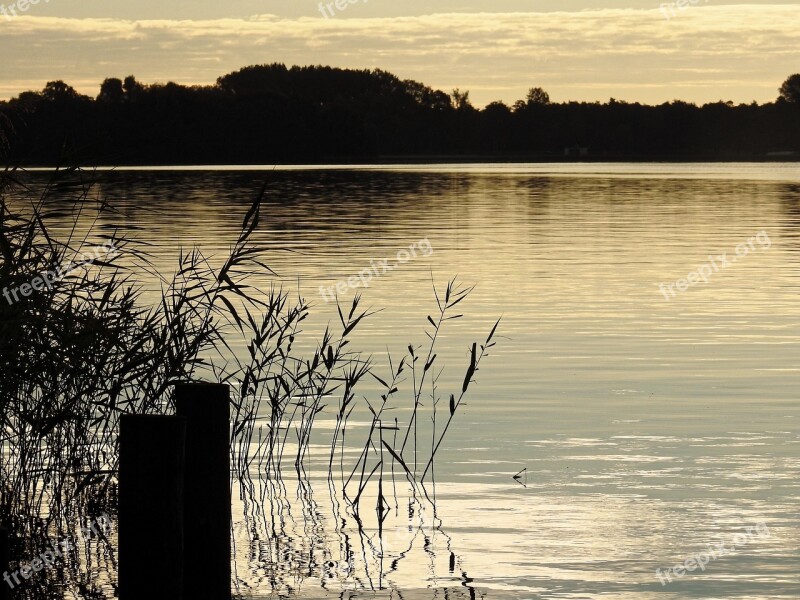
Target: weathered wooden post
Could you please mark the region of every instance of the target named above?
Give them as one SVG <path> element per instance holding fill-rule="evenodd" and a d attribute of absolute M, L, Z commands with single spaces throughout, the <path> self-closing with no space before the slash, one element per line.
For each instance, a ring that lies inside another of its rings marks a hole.
<path fill-rule="evenodd" d="M 119 600 L 178 600 L 192 598 L 183 594 L 184 468 L 184 453 L 186 434 L 186 419 L 175 416 L 126 415 L 121 417 L 120 433 L 119 496 Z"/>
<path fill-rule="evenodd" d="M 3 579 L 2 574 L 7 572 L 10 567 L 10 539 L 9 532 L 7 529 L 0 527 L 0 600 L 8 600 L 11 596 L 11 588 L 7 581 Z"/>
<path fill-rule="evenodd" d="M 176 414 L 187 419 L 184 515 L 185 516 L 184 585 L 185 598 L 195 600 L 229 600 L 231 596 L 231 552 L 230 435 L 230 393 L 227 385 L 217 384 L 194 383 L 176 385 Z"/>

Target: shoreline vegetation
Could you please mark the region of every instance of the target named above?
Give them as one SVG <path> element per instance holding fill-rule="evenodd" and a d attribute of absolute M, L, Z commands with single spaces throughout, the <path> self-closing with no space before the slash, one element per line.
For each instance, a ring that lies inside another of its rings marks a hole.
<path fill-rule="evenodd" d="M 448 162 L 506 161 L 511 162 L 800 161 L 800 74 L 792 75 L 779 87 L 775 103 L 738 104 L 721 101 L 700 106 L 678 100 L 653 106 L 611 99 L 607 102 L 552 102 L 546 90 L 535 87 L 511 106 L 497 101 L 479 109 L 471 104 L 468 91 L 453 90 L 450 94 L 381 70 L 351 70 L 319 66 L 302 67 L 273 64 L 246 67 L 219 78 L 213 86 L 186 86 L 173 83 L 142 84 L 133 77 L 105 79 L 96 98 L 82 95 L 64 81 L 50 81 L 41 92 L 28 91 L 0 104 L 0 155 L 15 166 L 54 166 L 67 163 L 119 166 L 305 164 L 352 164 L 425 161 Z"/>
<path fill-rule="evenodd" d="M 361 308 L 361 296 L 338 306 L 338 318 L 323 331 L 305 331 L 303 323 L 314 308 L 311 303 L 281 287 L 266 263 L 268 250 L 250 237 L 259 229 L 267 199 L 280 193 L 275 182 L 267 181 L 245 215 L 229 254 L 213 259 L 195 249 L 181 249 L 173 276 L 155 271 L 146 244 L 127 236 L 123 216 L 102 197 L 102 176 L 76 167 L 56 170 L 46 185 L 34 185 L 19 168 L 0 172 L 0 289 L 19 289 L 59 265 L 73 263 L 90 247 L 108 243 L 117 251 L 89 261 L 48 285 L 33 286 L 13 303 L 0 302 L 0 532 L 9 550 L 10 572 L 48 548 L 50 539 L 74 538 L 83 551 L 72 553 L 64 568 L 44 570 L 19 589 L 17 598 L 104 597 L 117 585 L 118 559 L 114 538 L 79 536 L 80 525 L 100 515 L 119 516 L 119 424 L 123 415 L 174 415 L 176 384 L 208 380 L 231 387 L 230 464 L 232 484 L 247 519 L 248 543 L 259 545 L 267 532 L 283 531 L 290 504 L 308 514 L 303 500 L 290 501 L 285 482 L 293 481 L 311 498 L 311 446 L 326 447 L 325 468 L 334 523 L 344 523 L 345 514 L 360 530 L 377 531 L 376 546 L 364 542 L 364 565 L 382 555 L 387 518 L 403 514 L 407 505 L 436 516 L 435 463 L 449 430 L 462 415 L 469 389 L 493 346 L 499 322 L 465 350 L 464 375 L 451 390 L 444 384 L 441 338 L 455 324 L 472 289 L 454 280 L 433 288 L 434 311 L 420 319 L 426 342 L 417 344 L 411 335 L 404 356 L 381 361 L 352 347 L 353 333 L 377 311 Z M 262 563 L 273 591 L 291 589 L 294 562 L 279 558 L 292 549 L 309 572 L 317 557 L 305 553 L 304 540 L 288 537 L 284 548 Z M 162 294 L 151 304 L 142 294 L 142 279 L 151 276 L 162 281 Z M 67 239 L 59 239 L 48 223 L 69 217 L 76 223 Z M 251 283 L 254 272 L 268 277 L 260 289 Z M 335 422 L 332 433 L 320 421 L 325 419 Z M 353 560 L 352 549 L 335 560 Z M 77 226 L 83 219 L 92 225 L 85 231 Z M 381 589 L 382 565 L 374 585 Z"/>

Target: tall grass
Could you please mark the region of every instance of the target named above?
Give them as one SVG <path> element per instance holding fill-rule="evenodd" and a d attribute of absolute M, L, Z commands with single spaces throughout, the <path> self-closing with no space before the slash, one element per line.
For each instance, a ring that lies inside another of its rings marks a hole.
<path fill-rule="evenodd" d="M 48 225 L 54 218 L 79 223 L 114 220 L 115 212 L 95 191 L 99 175 L 76 168 L 58 169 L 41 189 L 30 187 L 25 173 L 9 169 L 0 175 L 0 291 L 19 287 L 45 272 L 72 261 L 89 247 L 110 242 L 118 252 L 73 270 L 60 281 L 11 303 L 0 295 L 0 523 L 13 531 L 15 557 L 31 556 L 47 537 L 71 535 L 82 521 L 115 510 L 118 466 L 118 425 L 122 414 L 170 414 L 174 409 L 172 386 L 205 377 L 232 385 L 231 466 L 243 499 L 255 497 L 255 477 L 271 484 L 261 487 L 260 506 L 275 500 L 263 492 L 279 484 L 289 466 L 302 484 L 318 415 L 331 415 L 335 421 L 327 457 L 329 481 L 357 515 L 368 486 L 377 486 L 376 517 L 381 524 L 390 506 L 387 496 L 399 473 L 416 493 L 429 497 L 425 482 L 434 471 L 435 458 L 483 357 L 494 344 L 495 326 L 479 350 L 473 344 L 462 388 L 450 397 L 448 408 L 440 410 L 436 343 L 444 326 L 461 316 L 452 311 L 471 291 L 452 280 L 436 297 L 439 314 L 427 319 L 429 343 L 423 352 L 412 346 L 399 362 L 390 361 L 390 376 L 381 378 L 370 357 L 351 349 L 352 334 L 371 314 L 357 297 L 338 312 L 339 322 L 324 331 L 310 356 L 295 350 L 311 305 L 276 286 L 264 291 L 248 285 L 252 273 L 270 273 L 263 248 L 252 242 L 261 221 L 261 205 L 270 188 L 265 185 L 243 218 L 241 231 L 221 265 L 215 265 L 196 248 L 179 254 L 176 272 L 168 280 L 155 271 L 145 245 L 123 235 L 124 228 L 106 225 L 81 232 L 76 224 L 64 237 L 54 235 Z M 349 448 L 348 422 L 359 404 L 370 412 L 368 435 L 359 437 L 356 463 L 346 465 L 344 456 Z M 162 282 L 160 301 L 148 305 L 141 288 L 142 272 Z M 433 435 L 429 442 L 421 440 L 418 428 L 428 387 Z M 368 378 L 383 388 L 376 401 L 359 401 L 356 390 Z M 387 411 L 408 407 L 408 420 L 387 419 Z M 411 385 L 409 404 L 400 400 L 400 390 L 410 373 Z M 85 598 L 97 593 L 83 583 L 72 592 Z M 100 540 L 112 558 L 109 569 L 114 570 L 112 540 Z M 244 341 L 245 357 L 232 351 L 236 339 Z"/>

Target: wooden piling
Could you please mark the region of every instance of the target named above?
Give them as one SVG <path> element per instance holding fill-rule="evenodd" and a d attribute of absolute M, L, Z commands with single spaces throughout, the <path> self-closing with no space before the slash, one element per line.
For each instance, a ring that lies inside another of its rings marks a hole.
<path fill-rule="evenodd" d="M 154 416 L 126 415 L 121 417 L 120 432 L 119 495 L 119 600 L 178 600 L 193 598 L 183 594 L 184 468 L 184 452 L 186 437 L 186 419 L 175 416 Z"/>
<path fill-rule="evenodd" d="M 176 385 L 176 414 L 187 419 L 184 514 L 185 518 L 184 591 L 188 600 L 229 600 L 231 596 L 231 540 L 230 447 L 230 393 L 227 385 L 198 383 Z"/>

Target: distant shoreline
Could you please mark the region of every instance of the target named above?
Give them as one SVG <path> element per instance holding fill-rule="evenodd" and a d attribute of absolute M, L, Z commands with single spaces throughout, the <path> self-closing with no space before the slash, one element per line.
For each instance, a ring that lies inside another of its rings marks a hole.
<path fill-rule="evenodd" d="M 773 104 L 736 104 L 721 101 L 700 106 L 678 100 L 654 106 L 610 100 L 606 103 L 552 102 L 547 91 L 536 86 L 512 105 L 496 101 L 479 110 L 470 103 L 469 92 L 456 89 L 449 93 L 379 70 L 352 70 L 327 67 L 291 67 L 277 64 L 248 66 L 219 78 L 213 86 L 188 87 L 173 83 L 142 84 L 133 77 L 105 79 L 96 98 L 85 97 L 63 81 L 49 81 L 41 91 L 29 91 L 0 104 L 0 151 L 12 164 L 53 166 L 57 164 L 170 165 L 336 164 L 525 162 L 530 163 L 657 162 L 780 162 L 800 160 L 800 74 L 788 77 Z"/>
<path fill-rule="evenodd" d="M 800 163 L 800 152 L 787 156 L 747 156 L 726 158 L 714 157 L 694 157 L 690 158 L 678 156 L 666 157 L 602 156 L 589 156 L 580 158 L 552 156 L 517 157 L 437 155 L 429 156 L 388 156 L 373 158 L 357 157 L 349 158 L 323 159 L 316 161 L 297 161 L 277 163 L 156 163 L 133 163 L 81 165 L 85 168 L 94 168 L 102 170 L 145 170 L 152 169 L 167 170 L 171 169 L 184 170 L 224 169 L 233 170 L 240 168 L 244 170 L 266 170 L 290 168 L 350 168 L 384 166 L 421 165 L 434 166 L 498 164 L 519 165 L 543 165 L 552 164 L 565 165 L 596 164 L 652 164 L 656 165 L 671 164 L 733 164 Z M 12 165 L 17 168 L 34 171 L 41 170 L 51 170 L 64 165 L 50 164 L 31 164 L 27 165 Z"/>

